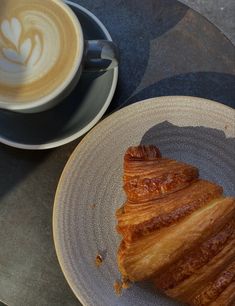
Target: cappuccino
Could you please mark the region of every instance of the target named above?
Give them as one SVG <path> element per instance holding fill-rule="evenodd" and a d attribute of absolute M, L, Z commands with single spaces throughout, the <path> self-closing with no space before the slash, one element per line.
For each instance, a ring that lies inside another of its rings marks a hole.
<path fill-rule="evenodd" d="M 80 64 L 83 51 L 83 37 L 75 15 L 62 1 L 58 0 L 0 0 L 0 103 L 6 104 L 19 103 L 31 103 L 47 97 L 53 98 L 64 88 L 71 82 Z"/>

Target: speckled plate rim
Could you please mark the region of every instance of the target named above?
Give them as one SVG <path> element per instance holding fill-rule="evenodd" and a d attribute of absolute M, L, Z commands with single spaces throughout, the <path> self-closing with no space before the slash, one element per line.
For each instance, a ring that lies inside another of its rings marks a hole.
<path fill-rule="evenodd" d="M 66 268 L 64 262 L 66 261 L 63 257 L 63 251 L 60 245 L 60 239 L 59 228 L 61 225 L 57 223 L 58 216 L 61 212 L 62 205 L 60 205 L 60 191 L 62 190 L 62 186 L 69 176 L 70 171 L 69 170 L 75 161 L 78 154 L 82 153 L 83 148 L 83 144 L 90 141 L 95 136 L 98 131 L 103 129 L 109 125 L 113 119 L 121 117 L 124 112 L 129 112 L 130 114 L 134 111 L 136 107 L 146 109 L 154 103 L 156 108 L 160 107 L 160 105 L 170 104 L 174 103 L 183 104 L 187 103 L 191 104 L 190 107 L 195 106 L 195 109 L 202 111 L 207 111 L 208 108 L 213 109 L 220 113 L 225 113 L 223 112 L 232 113 L 235 118 L 235 109 L 215 101 L 210 100 L 202 98 L 189 96 L 164 96 L 162 97 L 157 97 L 148 99 L 134 103 L 119 110 L 109 116 L 102 121 L 87 134 L 78 145 L 73 152 L 67 162 L 61 175 L 56 191 L 55 195 L 52 219 L 53 237 L 56 252 L 59 263 L 66 280 L 75 295 L 81 303 L 85 306 L 89 306 L 89 301 L 87 301 L 86 296 L 82 291 L 78 291 L 76 284 L 72 280 L 69 273 Z M 235 123 L 234 121 L 230 130 L 222 129 L 226 136 L 227 137 L 235 137 Z M 208 127 L 216 128 L 216 126 L 208 126 L 205 122 L 205 126 Z M 197 125 L 192 125 L 193 126 L 199 126 Z"/>
<path fill-rule="evenodd" d="M 25 143 L 21 143 L 12 141 L 5 138 L 0 135 L 0 143 L 17 148 L 29 150 L 40 150 L 49 149 L 61 146 L 70 142 L 80 137 L 85 134 L 102 118 L 110 104 L 114 95 L 117 86 L 118 78 L 118 67 L 116 67 L 112 70 L 114 71 L 113 75 L 113 79 L 109 94 L 107 98 L 99 112 L 86 126 L 77 132 L 70 136 L 63 139 L 57 141 L 53 141 L 49 143 L 43 144 L 30 145 Z M 107 38 L 107 40 L 113 41 L 111 36 L 107 29 L 101 21 L 92 13 L 90 11 L 74 2 L 65 0 L 65 3 L 75 7 L 86 14 L 93 19 L 95 23 L 99 26 Z"/>

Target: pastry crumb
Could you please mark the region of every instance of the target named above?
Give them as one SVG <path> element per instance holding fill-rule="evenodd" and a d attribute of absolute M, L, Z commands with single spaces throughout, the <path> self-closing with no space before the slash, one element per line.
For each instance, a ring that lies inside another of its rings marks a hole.
<path fill-rule="evenodd" d="M 97 267 L 100 267 L 103 262 L 102 256 L 99 254 L 96 256 L 95 263 Z"/>
<path fill-rule="evenodd" d="M 225 125 L 225 130 L 229 129 L 228 128 L 228 125 Z"/>
<path fill-rule="evenodd" d="M 116 294 L 116 295 L 120 296 L 122 292 L 122 283 L 121 282 L 116 280 L 114 283 L 113 288 L 114 286 L 114 290 Z"/>
<path fill-rule="evenodd" d="M 122 281 L 122 287 L 123 289 L 127 289 L 131 287 L 131 284 L 129 280 L 125 278 L 123 278 Z"/>
<path fill-rule="evenodd" d="M 96 204 L 92 204 L 91 208 L 92 207 L 93 210 L 96 206 Z"/>
<path fill-rule="evenodd" d="M 122 294 L 122 290 L 125 289 L 127 289 L 131 287 L 131 281 L 130 283 L 129 279 L 123 277 L 121 281 L 117 280 L 114 283 L 113 288 L 114 286 L 114 290 L 116 294 L 116 295 L 120 296 Z"/>

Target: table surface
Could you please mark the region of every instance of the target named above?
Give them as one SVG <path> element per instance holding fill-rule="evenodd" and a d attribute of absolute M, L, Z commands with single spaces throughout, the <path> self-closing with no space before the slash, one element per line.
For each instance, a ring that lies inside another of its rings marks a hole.
<path fill-rule="evenodd" d="M 217 0 L 184 0 L 180 1 L 193 7 L 204 15 L 220 28 L 220 30 L 202 16 L 188 7 L 175 0 L 95 0 L 82 0 L 76 2 L 91 10 L 104 22 L 121 51 L 120 74 L 118 87 L 109 112 L 119 107 L 150 97 L 166 95 L 188 95 L 204 97 L 235 107 L 235 70 L 234 63 L 235 49 L 231 42 L 224 36 L 222 31 L 235 43 L 234 20 L 235 2 L 231 0 L 227 1 Z M 67 160 L 79 141 L 77 140 L 67 145 L 50 151 L 38 152 L 20 150 L 0 145 L 0 268 L 0 299 L 9 306 L 80 305 L 67 284 L 58 264 L 53 244 L 51 223 L 54 195 L 59 178 Z"/>

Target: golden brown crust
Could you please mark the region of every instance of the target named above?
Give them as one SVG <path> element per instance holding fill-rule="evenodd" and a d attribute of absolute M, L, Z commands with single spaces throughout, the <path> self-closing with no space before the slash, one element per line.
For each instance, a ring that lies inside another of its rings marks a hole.
<path fill-rule="evenodd" d="M 215 301 L 209 304 L 211 306 L 234 306 L 235 304 L 235 282 L 233 279 L 233 281 L 219 296 Z"/>
<path fill-rule="evenodd" d="M 147 146 L 141 145 L 137 147 L 129 147 L 125 154 L 124 159 L 124 160 L 128 162 L 128 164 L 132 161 L 146 161 L 155 160 L 162 157 L 159 149 L 156 146 L 152 145 Z"/>
<path fill-rule="evenodd" d="M 124 187 L 127 197 L 127 201 L 116 213 L 118 223 L 116 228 L 123 238 L 118 251 L 118 265 L 123 277 L 132 281 L 152 280 L 156 287 L 172 297 L 191 305 L 229 306 L 235 303 L 235 198 L 224 197 L 222 187 L 210 182 L 198 179 L 198 169 L 190 165 L 161 157 L 160 151 L 155 146 L 141 146 L 128 149 L 124 158 Z"/>
<path fill-rule="evenodd" d="M 233 236 L 225 245 L 223 249 L 206 264 L 203 266 L 188 278 L 184 281 L 183 281 L 174 288 L 166 291 L 168 295 L 177 299 L 182 300 L 190 304 L 195 296 L 196 296 L 212 281 L 231 263 L 234 261 L 234 256 L 235 240 Z"/>
<path fill-rule="evenodd" d="M 213 201 L 208 205 L 199 209 L 195 212 L 176 224 L 162 229 L 160 231 L 156 231 L 133 242 L 123 241 L 118 252 L 118 260 L 120 269 L 124 276 L 128 276 L 133 281 L 137 281 L 147 279 L 160 272 L 168 266 L 180 258 L 191 249 L 193 249 L 197 247 L 220 228 L 224 226 L 230 218 L 233 218 L 235 214 L 235 209 L 234 200 L 230 198 L 223 198 Z"/>
<path fill-rule="evenodd" d="M 140 146 L 136 147 L 130 147 L 127 151 L 124 157 L 124 175 L 123 179 L 124 183 L 124 189 L 127 195 L 129 201 L 136 202 L 156 199 L 163 197 L 168 194 L 181 189 L 189 185 L 193 181 L 198 178 L 198 169 L 190 165 L 180 162 L 161 157 L 159 149 L 154 146 Z"/>
<path fill-rule="evenodd" d="M 234 281 L 235 281 L 235 261 L 231 264 L 221 273 L 212 281 L 206 286 L 204 288 L 192 301 L 192 305 L 200 306 L 205 305 L 207 305 L 212 302 L 216 300 L 223 291 Z"/>
<path fill-rule="evenodd" d="M 140 166 L 138 175 L 133 175 L 132 172 L 136 173 L 135 169 L 131 169 L 131 172 L 126 172 L 124 176 L 124 189 L 127 195 L 129 201 L 136 202 L 142 201 L 151 200 L 163 197 L 171 193 L 184 188 L 190 184 L 193 181 L 198 178 L 198 169 L 192 166 L 191 166 L 171 160 L 162 158 L 155 162 L 156 170 L 152 165 L 154 162 L 152 162 L 147 165 L 146 162 L 138 162 Z"/>
<path fill-rule="evenodd" d="M 176 192 L 160 200 L 159 199 L 151 202 L 146 202 L 150 204 L 148 205 L 145 203 L 133 211 L 126 212 L 129 203 L 127 202 L 123 208 L 117 212 L 117 217 L 118 223 L 117 228 L 118 232 L 123 235 L 124 239 L 129 241 L 133 241 L 152 232 L 177 222 L 214 199 L 220 197 L 222 194 L 222 188 L 219 186 L 203 180 L 198 180 L 186 188 Z M 145 209 L 140 208 L 145 204 Z"/>
<path fill-rule="evenodd" d="M 177 286 L 181 282 L 188 278 L 194 273 L 206 264 L 223 249 L 226 244 L 230 239 L 235 238 L 235 220 L 232 220 L 224 226 L 223 229 L 198 246 L 198 248 L 190 251 L 189 253 L 184 256 L 182 256 L 178 262 L 172 264 L 167 271 L 165 271 L 158 277 L 156 277 L 155 282 L 156 287 L 166 290 L 171 289 Z"/>

